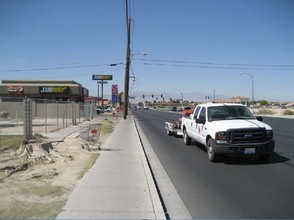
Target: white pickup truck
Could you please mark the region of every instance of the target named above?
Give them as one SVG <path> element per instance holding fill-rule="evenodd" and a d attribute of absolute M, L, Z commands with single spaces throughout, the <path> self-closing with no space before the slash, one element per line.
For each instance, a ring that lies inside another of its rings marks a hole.
<path fill-rule="evenodd" d="M 250 155 L 254 154 L 258 155 L 260 159 L 268 159 L 273 151 L 275 146 L 275 142 L 273 138 L 273 132 L 270 126 L 262 122 L 262 117 L 255 117 L 246 106 L 239 104 L 221 104 L 209 103 L 207 104 L 201 104 L 196 107 L 190 117 L 183 117 L 181 129 L 182 129 L 184 142 L 187 145 L 191 144 L 192 139 L 206 146 L 208 159 L 213 162 L 217 161 L 220 155 L 237 154 L 241 154 Z"/>

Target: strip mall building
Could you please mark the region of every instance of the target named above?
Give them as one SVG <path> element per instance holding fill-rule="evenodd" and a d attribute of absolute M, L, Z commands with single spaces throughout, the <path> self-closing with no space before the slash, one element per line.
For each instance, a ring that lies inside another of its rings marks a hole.
<path fill-rule="evenodd" d="M 2 80 L 2 84 L 0 86 L 0 94 L 2 101 L 22 101 L 26 97 L 40 99 L 49 99 L 58 100 L 79 102 L 83 102 L 89 95 L 89 91 L 80 84 L 74 81 L 59 80 Z"/>

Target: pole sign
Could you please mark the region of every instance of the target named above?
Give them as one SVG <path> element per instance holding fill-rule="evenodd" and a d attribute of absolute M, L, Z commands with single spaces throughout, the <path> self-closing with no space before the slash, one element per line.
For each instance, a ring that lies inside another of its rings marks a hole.
<path fill-rule="evenodd" d="M 97 81 L 97 84 L 108 84 L 108 82 L 106 81 L 100 80 L 102 81 Z"/>
<path fill-rule="evenodd" d="M 112 85 L 112 95 L 118 95 L 118 85 Z"/>
<path fill-rule="evenodd" d="M 112 103 L 114 104 L 118 103 L 118 95 L 112 95 Z"/>
<path fill-rule="evenodd" d="M 118 85 L 114 84 L 116 85 L 112 85 L 111 88 L 112 99 L 112 103 L 114 104 L 118 103 Z"/>
<path fill-rule="evenodd" d="M 92 75 L 92 80 L 112 80 L 113 79 L 112 75 Z"/>
<path fill-rule="evenodd" d="M 118 102 L 118 86 L 119 85 L 115 84 L 113 85 L 112 86 L 112 103 L 115 104 Z"/>

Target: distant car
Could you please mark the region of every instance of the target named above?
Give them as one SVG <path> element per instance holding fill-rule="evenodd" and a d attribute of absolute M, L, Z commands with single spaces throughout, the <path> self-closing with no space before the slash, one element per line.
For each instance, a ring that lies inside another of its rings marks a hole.
<path fill-rule="evenodd" d="M 112 112 L 112 107 L 109 107 L 104 111 L 108 112 Z"/>
<path fill-rule="evenodd" d="M 149 109 L 149 106 L 148 105 L 144 105 L 144 108 L 142 109 L 147 110 Z"/>
<path fill-rule="evenodd" d="M 192 114 L 192 110 L 191 107 L 187 106 L 185 108 L 184 106 L 183 112 L 183 116 L 190 116 L 188 115 Z"/>
<path fill-rule="evenodd" d="M 177 111 L 177 107 L 175 106 L 174 105 L 171 109 L 171 111 Z"/>
<path fill-rule="evenodd" d="M 96 113 L 99 114 L 105 112 L 103 111 L 101 106 L 97 106 L 96 109 Z"/>
<path fill-rule="evenodd" d="M 136 110 L 138 109 L 137 106 L 134 106 L 133 109 Z"/>

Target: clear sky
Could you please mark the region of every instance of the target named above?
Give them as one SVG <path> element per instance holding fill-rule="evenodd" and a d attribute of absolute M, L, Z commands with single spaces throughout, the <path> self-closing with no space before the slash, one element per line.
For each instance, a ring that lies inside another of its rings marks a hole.
<path fill-rule="evenodd" d="M 183 93 L 201 92 L 211 94 L 215 91 L 217 96 L 244 96 L 251 97 L 251 77 L 239 73 L 248 73 L 254 77 L 255 93 L 255 100 L 265 99 L 271 101 L 294 101 L 294 0 L 129 0 L 130 9 L 129 14 L 132 19 L 132 68 L 131 75 L 137 77 L 133 86 L 133 79 L 130 80 L 131 94 L 140 92 L 148 94 Z M 97 95 L 97 82 L 91 79 L 93 74 L 112 74 L 114 79 L 105 86 L 104 94 L 110 94 L 111 84 L 118 84 L 119 91 L 123 91 L 127 40 L 125 0 L 0 0 L 0 80 L 14 79 L 71 80 L 79 82 L 90 91 L 90 95 Z M 193 97 L 194 101 L 204 97 Z M 109 66 L 116 62 L 118 66 Z M 143 51 L 148 55 L 142 56 Z"/>

